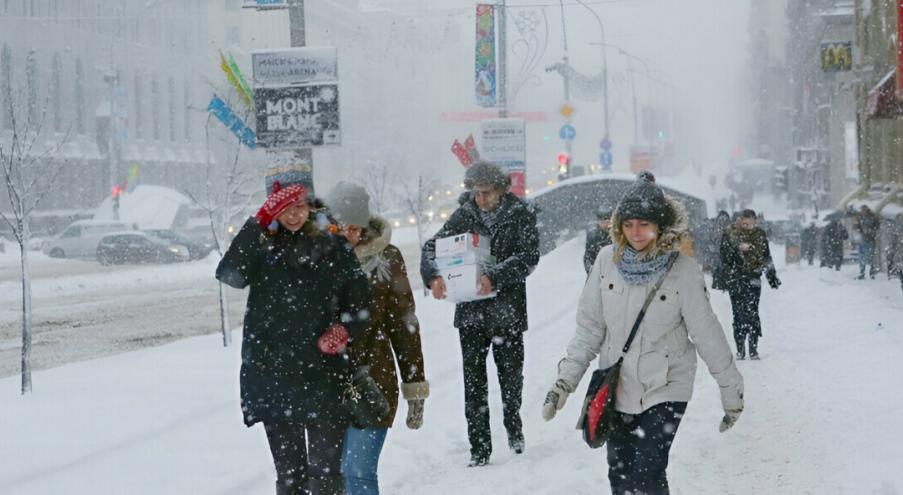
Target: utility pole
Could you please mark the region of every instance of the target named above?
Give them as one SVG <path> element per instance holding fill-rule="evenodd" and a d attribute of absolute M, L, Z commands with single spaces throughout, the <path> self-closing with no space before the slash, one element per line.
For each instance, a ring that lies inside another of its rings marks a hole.
<path fill-rule="evenodd" d="M 498 14 L 498 40 L 497 55 L 499 63 L 498 79 L 497 83 L 499 114 L 499 118 L 506 118 L 508 115 L 507 100 L 507 71 L 506 54 L 507 50 L 506 31 L 506 0 L 499 0 L 500 4 L 496 5 L 496 10 Z"/>
<path fill-rule="evenodd" d="M 565 12 L 563 2 L 563 0 L 559 0 L 561 12 L 562 28 L 564 53 L 563 62 L 565 66 L 569 66 L 569 62 L 567 40 L 565 18 Z M 569 71 L 564 71 L 563 77 L 564 87 L 564 97 L 565 103 L 570 104 Z M 570 160 L 567 170 L 570 176 L 570 168 L 574 161 L 572 153 L 572 144 L 570 139 L 565 139 L 565 149 Z M 566 124 L 571 124 L 571 119 L 569 114 L 566 118 Z"/>
<path fill-rule="evenodd" d="M 306 46 L 306 36 L 304 6 L 304 0 L 289 0 L 290 43 L 291 47 L 302 47 Z M 295 158 L 300 162 L 308 164 L 310 168 L 311 178 L 313 182 L 313 171 L 312 148 L 301 148 L 294 150 Z"/>

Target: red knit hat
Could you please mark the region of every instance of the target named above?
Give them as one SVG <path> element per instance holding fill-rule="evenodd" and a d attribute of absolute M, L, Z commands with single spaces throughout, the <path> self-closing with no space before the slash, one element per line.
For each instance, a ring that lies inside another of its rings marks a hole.
<path fill-rule="evenodd" d="M 298 184 L 293 184 L 283 188 L 279 182 L 274 182 L 272 191 L 263 205 L 259 210 L 255 216 L 259 225 L 263 228 L 270 228 L 271 224 L 286 210 L 299 200 L 306 200 L 307 196 L 306 188 L 302 185 Z"/>

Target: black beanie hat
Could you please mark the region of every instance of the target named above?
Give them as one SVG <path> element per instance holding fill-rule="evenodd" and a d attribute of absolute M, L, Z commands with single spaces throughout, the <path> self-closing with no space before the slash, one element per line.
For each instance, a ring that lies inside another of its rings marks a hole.
<path fill-rule="evenodd" d="M 641 171 L 634 183 L 630 185 L 621 198 L 617 210 L 620 222 L 635 219 L 648 221 L 654 223 L 663 229 L 672 226 L 676 219 L 674 211 L 660 188 L 656 185 L 654 175 L 647 171 Z"/>

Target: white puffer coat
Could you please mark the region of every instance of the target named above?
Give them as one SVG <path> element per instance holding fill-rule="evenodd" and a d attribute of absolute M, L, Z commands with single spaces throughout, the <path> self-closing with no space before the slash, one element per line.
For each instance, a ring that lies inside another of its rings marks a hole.
<path fill-rule="evenodd" d="M 622 365 L 616 400 L 616 410 L 626 413 L 638 414 L 657 404 L 670 401 L 688 402 L 692 395 L 698 352 L 720 388 L 723 409 L 743 409 L 743 380 L 737 368 L 722 327 L 711 309 L 709 297 L 699 265 L 690 257 L 680 254 L 651 303 Z M 576 333 L 567 347 L 567 355 L 559 364 L 558 377 L 575 389 L 591 363 L 598 355 L 600 369 L 617 363 L 638 313 L 654 283 L 637 286 L 628 285 L 620 274 L 613 258 L 615 245 L 611 245 L 600 251 L 583 290 L 578 304 Z M 677 249 L 671 244 L 661 247 L 667 250 Z"/>

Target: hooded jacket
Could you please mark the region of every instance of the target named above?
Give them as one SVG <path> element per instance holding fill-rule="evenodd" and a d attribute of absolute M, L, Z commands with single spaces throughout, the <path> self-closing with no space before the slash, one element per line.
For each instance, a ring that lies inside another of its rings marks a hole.
<path fill-rule="evenodd" d="M 371 285 L 373 297 L 370 313 L 370 333 L 354 345 L 354 353 L 361 365 L 369 365 L 370 374 L 390 403 L 391 413 L 383 422 L 372 426 L 384 428 L 391 427 L 397 410 L 399 391 L 396 361 L 401 372 L 401 389 L 404 400 L 426 399 L 429 394 L 429 385 L 425 378 L 419 323 L 415 313 L 415 305 L 402 254 L 391 242 L 391 228 L 386 220 L 372 215 L 366 229 L 366 238 L 353 248 Z"/>
<path fill-rule="evenodd" d="M 477 326 L 495 328 L 501 330 L 522 332 L 527 330 L 526 278 L 539 262 L 539 239 L 535 212 L 527 203 L 509 192 L 503 193 L 496 214 L 496 220 L 490 228 L 482 220 L 479 209 L 470 192 L 465 192 L 459 199 L 460 206 L 432 238 L 427 241 L 422 248 L 421 271 L 424 286 L 428 287 L 431 280 L 440 275 L 435 260 L 435 239 L 466 233 L 475 233 L 491 238 L 490 250 L 497 262 L 485 272 L 498 294 L 493 298 L 457 303 L 453 326 L 460 328 Z"/>
<path fill-rule="evenodd" d="M 624 357 L 616 399 L 616 409 L 624 413 L 638 414 L 657 404 L 670 401 L 687 402 L 692 396 L 698 353 L 720 387 L 722 406 L 726 409 L 742 409 L 743 383 L 722 328 L 711 308 L 702 273 L 696 261 L 684 254 L 679 254 L 648 309 L 633 343 Z M 628 285 L 620 274 L 615 261 L 615 249 L 626 242 L 619 217 L 615 213 L 612 231 L 615 244 L 602 250 L 596 260 L 579 299 L 576 332 L 568 346 L 566 355 L 559 364 L 558 377 L 575 389 L 592 361 L 599 355 L 599 368 L 606 368 L 617 362 L 633 325 L 654 282 L 644 285 Z M 675 213 L 675 224 L 663 231 L 651 256 L 658 256 L 679 250 L 680 241 L 686 236 L 687 215 L 682 206 L 671 198 L 666 198 Z"/>

